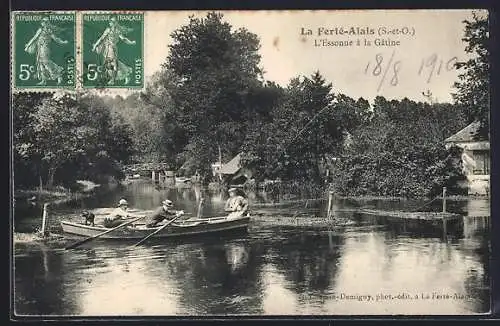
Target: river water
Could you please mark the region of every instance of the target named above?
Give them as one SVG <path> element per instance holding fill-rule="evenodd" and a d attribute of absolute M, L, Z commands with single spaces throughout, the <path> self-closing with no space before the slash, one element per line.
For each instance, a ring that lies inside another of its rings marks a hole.
<path fill-rule="evenodd" d="M 64 250 L 64 244 L 77 238 L 43 242 L 26 239 L 14 243 L 14 307 L 16 315 L 132 316 L 137 315 L 306 315 L 473 314 L 489 312 L 489 216 L 489 200 L 449 201 L 447 209 L 464 214 L 463 229 L 442 234 L 422 231 L 413 232 L 395 225 L 360 217 L 348 211 L 341 213 L 356 221 L 355 225 L 340 228 L 278 223 L 275 217 L 301 214 L 321 216 L 325 212 L 322 202 L 283 207 L 268 205 L 277 198 L 253 193 L 248 196 L 253 207 L 270 219 L 260 218 L 251 223 L 248 234 L 219 237 L 205 237 L 187 241 L 154 242 L 132 249 L 126 244 L 95 241 L 73 250 Z M 226 196 L 193 189 L 159 189 L 146 182 L 136 182 L 101 195 L 53 208 L 49 220 L 50 231 L 55 234 L 59 232 L 58 222 L 62 219 L 77 219 L 82 209 L 113 206 L 124 196 L 134 208 L 153 209 L 165 198 L 173 200 L 178 208 L 196 215 L 200 195 L 206 198 L 203 216 L 221 215 Z M 394 209 L 415 208 L 422 203 L 403 201 L 375 201 L 357 202 L 335 199 L 334 209 L 340 210 L 360 206 Z M 18 209 L 15 219 L 16 232 L 32 232 L 40 223 L 40 208 Z M 433 203 L 438 210 L 442 203 Z"/>

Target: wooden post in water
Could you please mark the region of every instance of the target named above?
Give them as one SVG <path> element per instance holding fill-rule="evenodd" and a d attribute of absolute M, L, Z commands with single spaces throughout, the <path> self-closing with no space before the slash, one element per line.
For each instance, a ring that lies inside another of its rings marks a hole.
<path fill-rule="evenodd" d="M 48 217 L 48 203 L 45 203 L 43 206 L 42 222 L 41 231 L 42 236 L 45 236 L 47 233 L 46 229 L 46 225 Z"/>
<path fill-rule="evenodd" d="M 442 197 L 443 199 L 442 204 L 443 202 L 442 211 L 444 213 L 446 213 L 446 196 L 447 188 L 445 187 L 443 187 Z"/>
<path fill-rule="evenodd" d="M 202 207 L 204 200 L 203 196 L 201 199 L 200 197 L 200 200 L 197 213 L 197 218 L 201 218 L 202 216 Z"/>
<path fill-rule="evenodd" d="M 327 217 L 330 218 L 331 216 L 331 210 L 333 199 L 333 191 L 330 191 L 329 194 L 328 200 L 327 213 Z"/>
<path fill-rule="evenodd" d="M 329 243 L 329 247 L 330 251 L 333 251 L 334 248 L 333 247 L 332 231 L 331 229 L 330 229 L 328 232 Z"/>
<path fill-rule="evenodd" d="M 446 194 L 447 188 L 445 187 L 443 187 L 442 194 L 442 212 L 445 213 L 446 213 Z M 444 236 L 446 239 L 447 233 L 447 219 L 445 215 L 443 215 L 443 230 Z"/>

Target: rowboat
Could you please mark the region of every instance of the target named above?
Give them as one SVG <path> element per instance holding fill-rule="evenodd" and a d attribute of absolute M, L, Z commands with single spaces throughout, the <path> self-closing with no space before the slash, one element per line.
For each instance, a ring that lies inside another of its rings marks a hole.
<path fill-rule="evenodd" d="M 227 216 L 204 218 L 192 218 L 185 220 L 175 221 L 153 236 L 152 238 L 169 238 L 205 234 L 219 233 L 227 231 L 247 231 L 251 216 L 247 215 L 243 216 L 239 215 L 230 214 Z M 159 224 L 155 227 L 147 227 L 143 224 L 137 224 L 119 228 L 100 237 L 103 239 L 141 239 L 149 235 L 160 228 L 164 224 Z M 64 233 L 86 237 L 92 237 L 110 229 L 100 225 L 96 225 L 92 226 L 82 223 L 66 221 L 61 221 L 61 226 Z"/>

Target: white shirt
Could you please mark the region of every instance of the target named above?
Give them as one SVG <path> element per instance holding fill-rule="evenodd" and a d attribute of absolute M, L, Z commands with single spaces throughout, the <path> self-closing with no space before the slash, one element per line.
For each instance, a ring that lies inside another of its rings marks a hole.
<path fill-rule="evenodd" d="M 115 219 L 119 217 L 123 218 L 127 218 L 129 215 L 128 208 L 117 207 L 111 214 L 110 213 L 112 219 Z"/>

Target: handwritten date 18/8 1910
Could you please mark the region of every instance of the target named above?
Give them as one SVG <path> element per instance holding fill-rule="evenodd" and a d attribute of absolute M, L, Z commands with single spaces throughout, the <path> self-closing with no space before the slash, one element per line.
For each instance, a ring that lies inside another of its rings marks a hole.
<path fill-rule="evenodd" d="M 365 74 L 380 78 L 377 90 L 379 92 L 387 77 L 389 85 L 393 86 L 397 86 L 400 80 L 399 73 L 402 68 L 403 64 L 402 60 L 395 60 L 395 51 L 393 51 L 390 58 L 387 60 L 381 52 L 375 55 L 374 62 L 370 61 L 367 64 L 364 70 Z M 456 56 L 449 58 L 442 58 L 435 54 L 422 58 L 419 67 L 416 71 L 418 76 L 422 76 L 426 79 L 426 83 L 430 83 L 433 78 L 438 76 L 445 72 L 448 72 L 455 69 L 458 59 Z"/>

